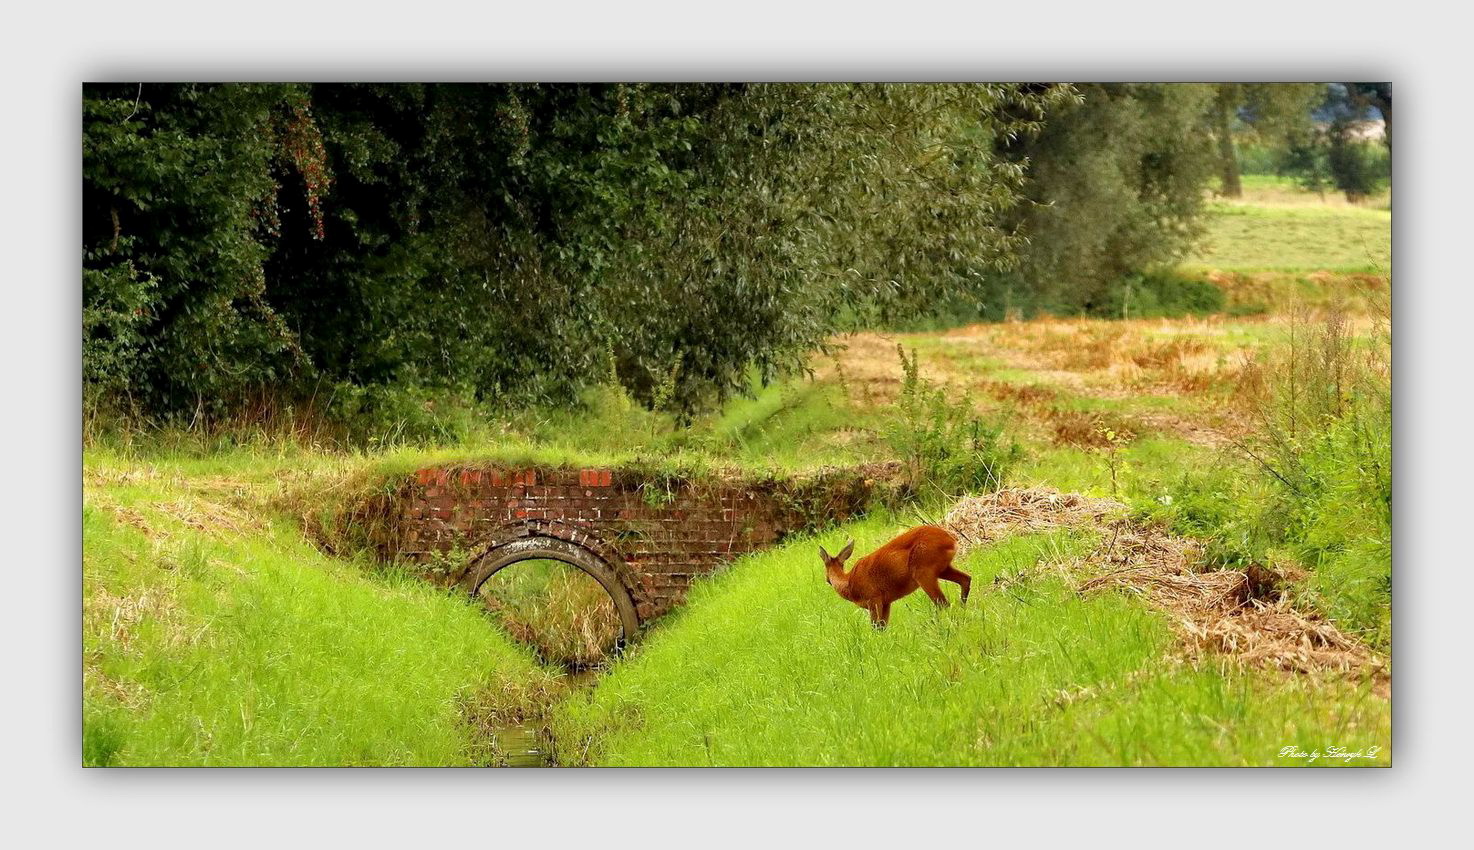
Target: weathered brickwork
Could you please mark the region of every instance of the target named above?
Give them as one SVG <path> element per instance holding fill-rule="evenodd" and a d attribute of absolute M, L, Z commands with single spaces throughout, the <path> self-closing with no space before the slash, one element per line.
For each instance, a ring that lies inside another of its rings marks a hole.
<path fill-rule="evenodd" d="M 430 468 L 418 471 L 391 502 L 396 526 L 392 554 L 415 562 L 446 564 L 435 554 L 464 553 L 433 577 L 448 584 L 464 583 L 480 556 L 517 539 L 532 536 L 556 537 L 585 547 L 612 567 L 632 598 L 641 621 L 659 616 L 681 601 L 692 581 L 741 555 L 774 543 L 814 518 L 792 493 L 768 482 L 755 484 L 717 481 L 654 482 L 636 473 L 613 469 Z M 843 520 L 863 510 L 873 482 L 852 475 L 840 486 L 826 488 L 826 501 L 807 509 L 825 511 L 825 519 Z"/>

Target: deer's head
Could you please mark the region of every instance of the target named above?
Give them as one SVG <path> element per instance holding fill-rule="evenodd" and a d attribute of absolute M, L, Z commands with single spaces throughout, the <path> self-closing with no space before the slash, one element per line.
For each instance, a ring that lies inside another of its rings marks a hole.
<path fill-rule="evenodd" d="M 845 596 L 849 582 L 844 568 L 845 562 L 852 553 L 855 543 L 851 539 L 845 547 L 832 557 L 821 545 L 818 549 L 825 568 L 826 580 L 841 596 Z"/>

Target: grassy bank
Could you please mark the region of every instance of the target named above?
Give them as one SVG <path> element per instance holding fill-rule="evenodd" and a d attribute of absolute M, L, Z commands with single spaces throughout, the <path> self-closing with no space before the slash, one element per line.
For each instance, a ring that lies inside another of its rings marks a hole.
<path fill-rule="evenodd" d="M 919 593 L 897 604 L 889 631 L 873 631 L 862 611 L 837 597 L 823 581 L 814 541 L 803 541 L 745 559 L 724 575 L 697 588 L 687 606 L 586 695 L 576 695 L 558 708 L 554 723 L 562 762 L 615 765 L 1019 765 L 1286 764 L 1278 752 L 1287 745 L 1313 749 L 1328 741 L 1385 748 L 1390 736 L 1390 706 L 1355 684 L 1318 684 L 1225 666 L 1176 664 L 1172 659 L 1173 636 L 1165 618 L 1121 595 L 1079 596 L 1062 580 L 1039 568 L 1089 547 L 1091 535 L 1059 533 L 1019 537 L 978 551 L 958 563 L 975 577 L 970 605 L 936 613 Z M 861 552 L 886 540 L 905 520 L 879 515 L 820 538 L 828 545 L 853 535 Z M 1016 578 L 1004 587 L 989 585 L 1003 575 Z"/>
<path fill-rule="evenodd" d="M 295 522 L 264 507 L 258 493 L 278 464 L 263 456 L 217 457 L 204 462 L 137 462 L 93 451 L 84 458 L 83 556 L 83 761 L 92 765 L 437 765 L 470 763 L 480 742 L 463 709 L 485 691 L 509 694 L 552 677 L 472 607 L 409 577 L 362 562 L 328 558 L 308 544 Z"/>

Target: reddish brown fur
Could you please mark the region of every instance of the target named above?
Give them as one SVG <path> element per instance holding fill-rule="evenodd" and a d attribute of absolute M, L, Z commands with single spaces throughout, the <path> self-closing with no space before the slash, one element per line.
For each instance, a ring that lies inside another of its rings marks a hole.
<path fill-rule="evenodd" d="M 962 603 L 966 602 L 970 588 L 970 576 L 952 567 L 951 563 L 956 551 L 956 541 L 949 532 L 937 526 L 925 525 L 906 531 L 856 563 L 847 574 L 843 564 L 853 550 L 853 540 L 835 556 L 831 556 L 820 546 L 820 554 L 825 564 L 827 580 L 840 596 L 868 610 L 875 626 L 885 628 L 892 603 L 921 587 L 939 608 L 949 605 L 938 584 L 941 579 L 960 585 Z"/>

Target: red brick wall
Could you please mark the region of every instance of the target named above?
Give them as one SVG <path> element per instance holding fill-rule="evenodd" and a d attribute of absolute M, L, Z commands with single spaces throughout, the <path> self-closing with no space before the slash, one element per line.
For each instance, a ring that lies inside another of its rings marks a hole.
<path fill-rule="evenodd" d="M 609 562 L 627 585 L 642 620 L 661 615 L 682 600 L 692 580 L 745 553 L 767 546 L 806 523 L 793 498 L 774 498 L 780 489 L 769 482 L 756 485 L 715 481 L 660 483 L 629 471 L 607 469 L 432 468 L 419 471 L 401 488 L 393 508 L 397 517 L 395 555 L 414 561 L 432 562 L 434 554 L 459 549 L 467 559 L 434 577 L 451 585 L 465 579 L 473 558 L 491 547 L 528 534 L 546 533 L 582 544 Z M 861 511 L 871 482 L 864 481 L 836 503 L 821 506 L 838 521 Z"/>

